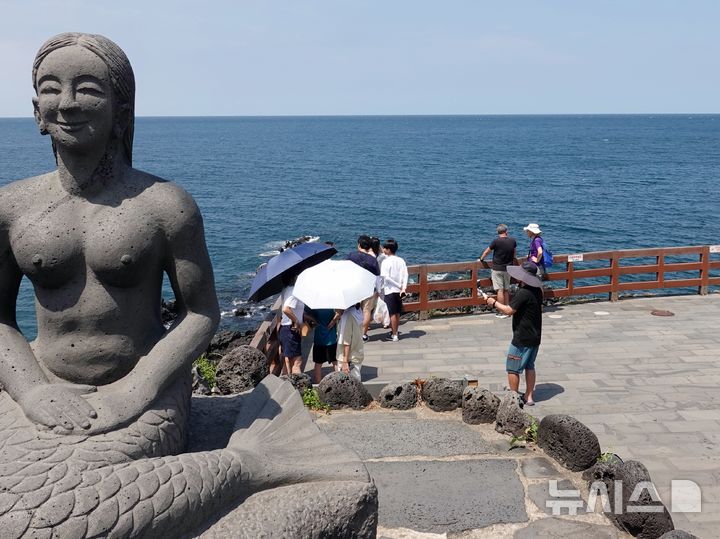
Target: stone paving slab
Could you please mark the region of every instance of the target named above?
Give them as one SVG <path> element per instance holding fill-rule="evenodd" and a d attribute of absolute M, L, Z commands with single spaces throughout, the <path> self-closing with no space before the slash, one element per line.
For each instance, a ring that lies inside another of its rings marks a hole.
<path fill-rule="evenodd" d="M 450 461 L 370 462 L 366 464 L 378 488 L 379 522 L 382 526 L 393 528 L 405 528 L 423 532 L 445 533 L 485 527 L 498 522 L 527 522 L 523 488 L 515 471 L 515 462 L 500 460 L 463 460 Z"/>
<path fill-rule="evenodd" d="M 574 521 L 570 521 L 560 518 L 549 518 L 536 521 L 525 528 L 519 530 L 513 535 L 513 539 L 575 539 L 579 538 L 588 539 L 616 539 L 620 532 L 611 526 L 605 525 L 600 525 L 584 522 Z"/>
<path fill-rule="evenodd" d="M 546 309 L 543 318 L 543 341 L 537 361 L 538 385 L 533 413 L 539 417 L 554 413 L 568 413 L 586 423 L 597 434 L 603 449 L 646 463 L 652 477 L 662 477 L 667 484 L 656 485 L 660 493 L 669 492 L 671 479 L 695 479 L 703 492 L 719 485 L 720 453 L 717 448 L 720 440 L 720 293 L 706 296 L 684 296 L 624 299 L 618 302 L 603 302 L 553 306 Z M 487 314 L 401 323 L 399 343 L 382 340 L 387 330 L 373 328 L 371 341 L 365 347 L 366 357 L 363 367 L 377 381 L 399 381 L 434 375 L 461 378 L 466 374 L 479 380 L 480 385 L 498 393 L 505 387 L 504 353 L 511 337 L 511 321 Z M 720 526 L 720 511 L 710 511 L 716 502 L 704 499 L 703 513 L 672 513 L 676 526 L 703 538 L 716 537 Z M 412 359 L 385 369 L 385 361 L 404 357 L 407 350 L 433 359 Z M 676 316 L 658 317 L 649 314 L 654 309 L 671 310 Z M 671 499 L 664 499 L 670 509 Z"/>
<path fill-rule="evenodd" d="M 524 459 L 521 463 L 521 470 L 524 476 L 529 479 L 542 479 L 555 478 L 560 475 L 557 465 L 555 465 L 551 459 L 543 457 L 537 457 L 535 458 Z"/>
<path fill-rule="evenodd" d="M 496 433 L 492 425 L 467 425 L 462 422 L 460 410 L 437 413 L 424 406 L 401 412 L 375 406 L 363 411 L 340 410 L 328 415 L 317 413 L 317 425 L 332 437 L 360 454 L 378 488 L 379 502 L 379 537 L 388 539 L 511 538 L 520 530 L 535 526 L 538 520 L 555 520 L 545 505 L 549 490 L 549 479 L 560 480 L 560 487 L 579 490 L 582 484 L 581 475 L 563 469 L 536 447 L 510 449 L 510 437 Z M 630 538 L 627 534 L 614 531 L 601 513 L 564 518 L 538 528 L 540 535 L 529 534 L 523 537 L 542 537 L 547 529 L 558 533 L 557 537 L 574 537 L 570 531 L 585 530 L 589 538 L 599 537 Z"/>
<path fill-rule="evenodd" d="M 377 420 L 373 418 L 382 414 L 372 414 L 372 417 L 364 417 L 368 414 L 350 414 L 341 421 L 323 425 L 323 429 L 340 443 L 354 450 L 364 459 L 403 456 L 421 456 L 444 457 L 454 455 L 462 455 L 485 454 L 497 451 L 493 444 L 485 440 L 480 434 L 461 422 L 397 417 L 395 413 L 389 411 L 385 420 Z"/>

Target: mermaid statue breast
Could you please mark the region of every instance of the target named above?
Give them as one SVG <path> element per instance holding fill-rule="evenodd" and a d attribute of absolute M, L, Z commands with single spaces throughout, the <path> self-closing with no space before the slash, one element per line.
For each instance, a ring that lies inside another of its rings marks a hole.
<path fill-rule="evenodd" d="M 0 411 L 0 528 L 3 537 L 179 537 L 211 532 L 213 521 L 256 494 L 271 490 L 277 498 L 293 496 L 292 486 L 304 485 L 310 497 L 340 491 L 355 503 L 342 522 L 306 522 L 290 533 L 308 536 L 371 536 L 375 531 L 376 496 L 366 470 L 354 453 L 335 444 L 316 427 L 293 387 L 270 376 L 243 399 L 228 445 L 208 451 L 185 453 L 189 426 L 190 392 L 190 364 L 207 346 L 218 325 L 219 312 L 200 210 L 180 186 L 132 168 L 135 82 L 130 63 L 118 45 L 99 35 L 68 33 L 49 39 L 38 52 L 33 67 L 34 113 L 40 132 L 51 137 L 57 170 L 0 187 Z M 36 340 L 28 342 L 17 327 L 15 307 L 20 282 L 25 275 L 34 288 L 38 331 Z M 163 275 L 168 275 L 180 313 L 170 330 L 164 328 L 159 308 Z M 238 518 L 269 520 L 247 523 L 247 530 L 263 530 L 266 536 L 282 536 L 276 507 L 271 514 L 237 512 Z"/>

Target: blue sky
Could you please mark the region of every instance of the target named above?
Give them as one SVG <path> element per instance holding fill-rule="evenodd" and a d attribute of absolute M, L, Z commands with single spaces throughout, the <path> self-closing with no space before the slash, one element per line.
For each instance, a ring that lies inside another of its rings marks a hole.
<path fill-rule="evenodd" d="M 720 2 L 647 0 L 598 1 L 342 0 L 192 0 L 130 0 L 114 2 L 99 0 L 0 0 L 0 68 L 2 75 L 0 117 L 30 116 L 32 91 L 30 76 L 33 57 L 45 38 L 64 31 L 102 33 L 122 46 L 133 64 L 138 85 L 136 110 L 139 115 L 449 114 L 634 113 L 720 113 Z"/>

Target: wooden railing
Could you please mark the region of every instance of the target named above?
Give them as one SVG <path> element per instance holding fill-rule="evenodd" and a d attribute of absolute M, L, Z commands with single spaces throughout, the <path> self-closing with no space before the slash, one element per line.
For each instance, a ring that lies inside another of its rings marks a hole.
<path fill-rule="evenodd" d="M 695 288 L 699 294 L 707 294 L 710 286 L 720 286 L 720 275 L 711 275 L 711 270 L 720 270 L 720 245 L 708 246 L 674 247 L 555 255 L 544 293 L 546 298 L 558 298 L 603 295 L 607 293 L 609 301 L 617 301 L 622 293 L 644 290 Z M 453 263 L 413 265 L 407 267 L 412 283 L 406 287 L 411 299 L 403 304 L 404 312 L 418 312 L 421 319 L 425 319 L 432 310 L 468 307 L 483 305 L 485 301 L 477 290 L 478 286 L 491 289 L 490 268 L 487 262 L 469 261 Z M 280 313 L 280 299 L 273 306 L 253 338 L 251 345 L 264 352 L 270 360 L 279 354 L 277 335 Z M 432 280 L 429 276 L 448 274 L 441 280 Z M 633 264 L 631 259 L 642 259 Z"/>
<path fill-rule="evenodd" d="M 253 347 L 263 352 L 269 360 L 277 359 L 279 355 L 279 349 L 278 330 L 280 322 L 281 298 L 278 298 L 275 302 L 263 321 L 258 328 L 249 346 Z"/>
<path fill-rule="evenodd" d="M 556 255 L 544 290 L 545 298 L 556 298 L 608 294 L 609 301 L 617 301 L 621 293 L 646 290 L 696 287 L 699 294 L 707 294 L 710 286 L 720 286 L 720 276 L 710 276 L 711 270 L 720 270 L 720 246 L 694 246 L 612 251 Z M 403 311 L 418 312 L 423 319 L 432 310 L 484 305 L 485 301 L 477 291 L 477 286 L 491 289 L 490 268 L 487 262 L 472 261 L 456 263 L 408 266 L 408 271 L 413 282 L 406 288 L 416 301 L 403 303 Z M 430 275 L 463 274 L 461 278 L 453 279 L 431 280 Z M 459 297 L 440 297 L 443 291 Z M 695 275 L 672 276 L 673 273 L 695 273 Z M 645 259 L 634 264 L 628 259 Z M 651 279 L 640 279 L 644 275 L 649 275 Z M 647 259 L 655 259 L 649 264 Z"/>

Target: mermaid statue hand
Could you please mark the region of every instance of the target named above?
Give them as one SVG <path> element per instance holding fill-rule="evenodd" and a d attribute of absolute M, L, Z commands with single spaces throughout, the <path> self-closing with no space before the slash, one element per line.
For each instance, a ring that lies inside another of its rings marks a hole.
<path fill-rule="evenodd" d="M 155 398 L 156 392 L 152 389 L 156 386 L 149 381 L 144 384 L 136 384 L 127 377 L 116 382 L 98 387 L 96 392 L 86 396 L 87 401 L 97 413 L 96 418 L 91 421 L 89 426 L 84 432 L 88 434 L 99 434 L 115 430 L 129 424 L 145 412 Z"/>
<path fill-rule="evenodd" d="M 90 385 L 65 383 L 47 383 L 38 385 L 23 393 L 17 400 L 27 418 L 39 425 L 49 428 L 54 428 L 56 432 L 65 433 L 88 429 L 91 425 L 91 420 L 97 417 L 97 411 L 83 396 L 96 391 L 95 387 Z"/>

